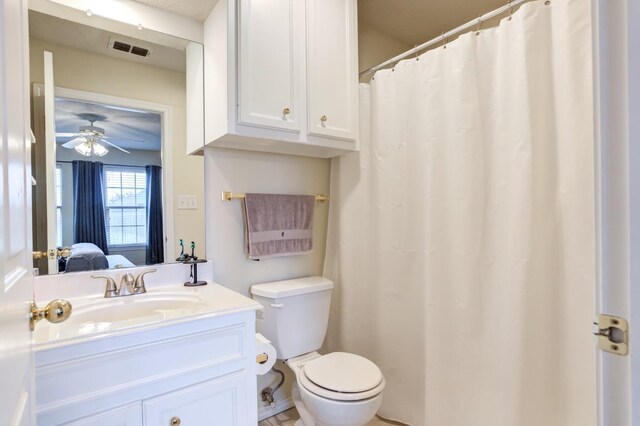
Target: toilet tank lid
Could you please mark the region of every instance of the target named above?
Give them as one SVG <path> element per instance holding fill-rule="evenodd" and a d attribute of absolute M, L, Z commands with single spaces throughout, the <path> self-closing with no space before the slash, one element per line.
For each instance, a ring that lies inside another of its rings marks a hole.
<path fill-rule="evenodd" d="M 319 276 L 313 276 L 309 277 L 305 277 L 280 281 L 257 284 L 251 286 L 251 294 L 269 298 L 279 298 L 292 296 L 315 292 L 332 289 L 333 287 L 333 282 L 326 278 Z"/>

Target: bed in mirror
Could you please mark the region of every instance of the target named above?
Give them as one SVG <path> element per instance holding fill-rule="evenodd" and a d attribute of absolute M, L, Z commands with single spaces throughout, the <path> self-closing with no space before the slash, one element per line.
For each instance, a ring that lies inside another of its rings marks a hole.
<path fill-rule="evenodd" d="M 201 63 L 202 46 L 194 42 L 146 30 L 140 32 L 139 38 L 29 10 L 32 125 L 35 142 L 32 147 L 34 267 L 40 275 L 174 262 L 179 252 L 177 240 L 193 241 L 204 252 L 204 218 L 196 203 L 203 193 L 203 157 L 187 156 L 187 105 L 194 102 L 187 99 L 187 78 L 203 73 L 187 69 Z M 181 206 L 174 202 L 176 198 L 190 200 Z"/>

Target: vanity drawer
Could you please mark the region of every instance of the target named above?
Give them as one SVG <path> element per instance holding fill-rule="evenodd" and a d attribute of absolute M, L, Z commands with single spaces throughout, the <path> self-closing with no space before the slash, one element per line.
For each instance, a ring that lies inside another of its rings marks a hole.
<path fill-rule="evenodd" d="M 142 415 L 141 404 L 139 402 L 125 406 L 117 408 L 104 412 L 66 423 L 60 426 L 112 426 L 116 425 L 121 426 L 138 426 L 142 424 Z"/>
<path fill-rule="evenodd" d="M 149 342 L 140 341 L 137 346 L 117 347 L 80 358 L 40 365 L 36 364 L 36 402 L 38 414 L 49 411 L 72 410 L 79 404 L 95 401 L 105 403 L 109 401 L 111 406 L 121 403 L 123 388 L 130 392 L 135 391 L 137 399 L 142 399 L 172 388 L 180 387 L 182 382 L 197 381 L 198 377 L 213 377 L 241 369 L 249 357 L 245 344 L 248 332 L 246 322 Z"/>

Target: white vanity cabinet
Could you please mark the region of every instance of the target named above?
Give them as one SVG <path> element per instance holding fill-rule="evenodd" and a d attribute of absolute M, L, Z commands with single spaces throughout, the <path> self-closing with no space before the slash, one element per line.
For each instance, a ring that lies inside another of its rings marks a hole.
<path fill-rule="evenodd" d="M 238 395 L 242 393 L 245 380 L 245 372 L 240 371 L 163 395 L 143 402 L 144 417 L 146 426 L 159 425 L 171 425 L 177 423 L 176 419 L 185 425 L 208 425 L 212 424 L 226 425 L 245 424 L 237 422 L 244 416 L 246 421 L 246 408 L 238 405 Z"/>
<path fill-rule="evenodd" d="M 63 424 L 66 426 L 112 426 L 116 425 L 121 426 L 138 426 L 143 425 L 141 405 L 140 403 L 136 403 L 117 408 L 69 422 Z"/>
<path fill-rule="evenodd" d="M 213 316 L 131 332 L 123 330 L 116 334 L 80 340 L 76 343 L 59 346 L 36 348 L 36 408 L 38 425 L 110 426 L 117 425 L 136 426 L 187 425 L 254 426 L 257 422 L 256 404 L 255 341 L 255 313 L 253 307 L 241 312 Z"/>
<path fill-rule="evenodd" d="M 205 22 L 205 143 L 212 146 L 327 158 L 358 150 L 358 106 L 357 23 L 356 0 L 279 0 L 268 2 L 253 0 L 219 0 Z"/>

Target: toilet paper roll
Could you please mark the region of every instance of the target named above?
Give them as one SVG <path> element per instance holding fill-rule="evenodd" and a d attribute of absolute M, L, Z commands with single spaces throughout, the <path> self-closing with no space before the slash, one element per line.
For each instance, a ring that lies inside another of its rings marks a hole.
<path fill-rule="evenodd" d="M 262 334 L 256 332 L 256 369 L 258 375 L 263 375 L 270 371 L 274 365 L 276 361 L 277 357 L 276 351 L 274 347 L 269 340 L 265 338 Z M 265 354 L 267 359 L 263 361 Z M 259 362 L 259 360 L 263 362 Z"/>

